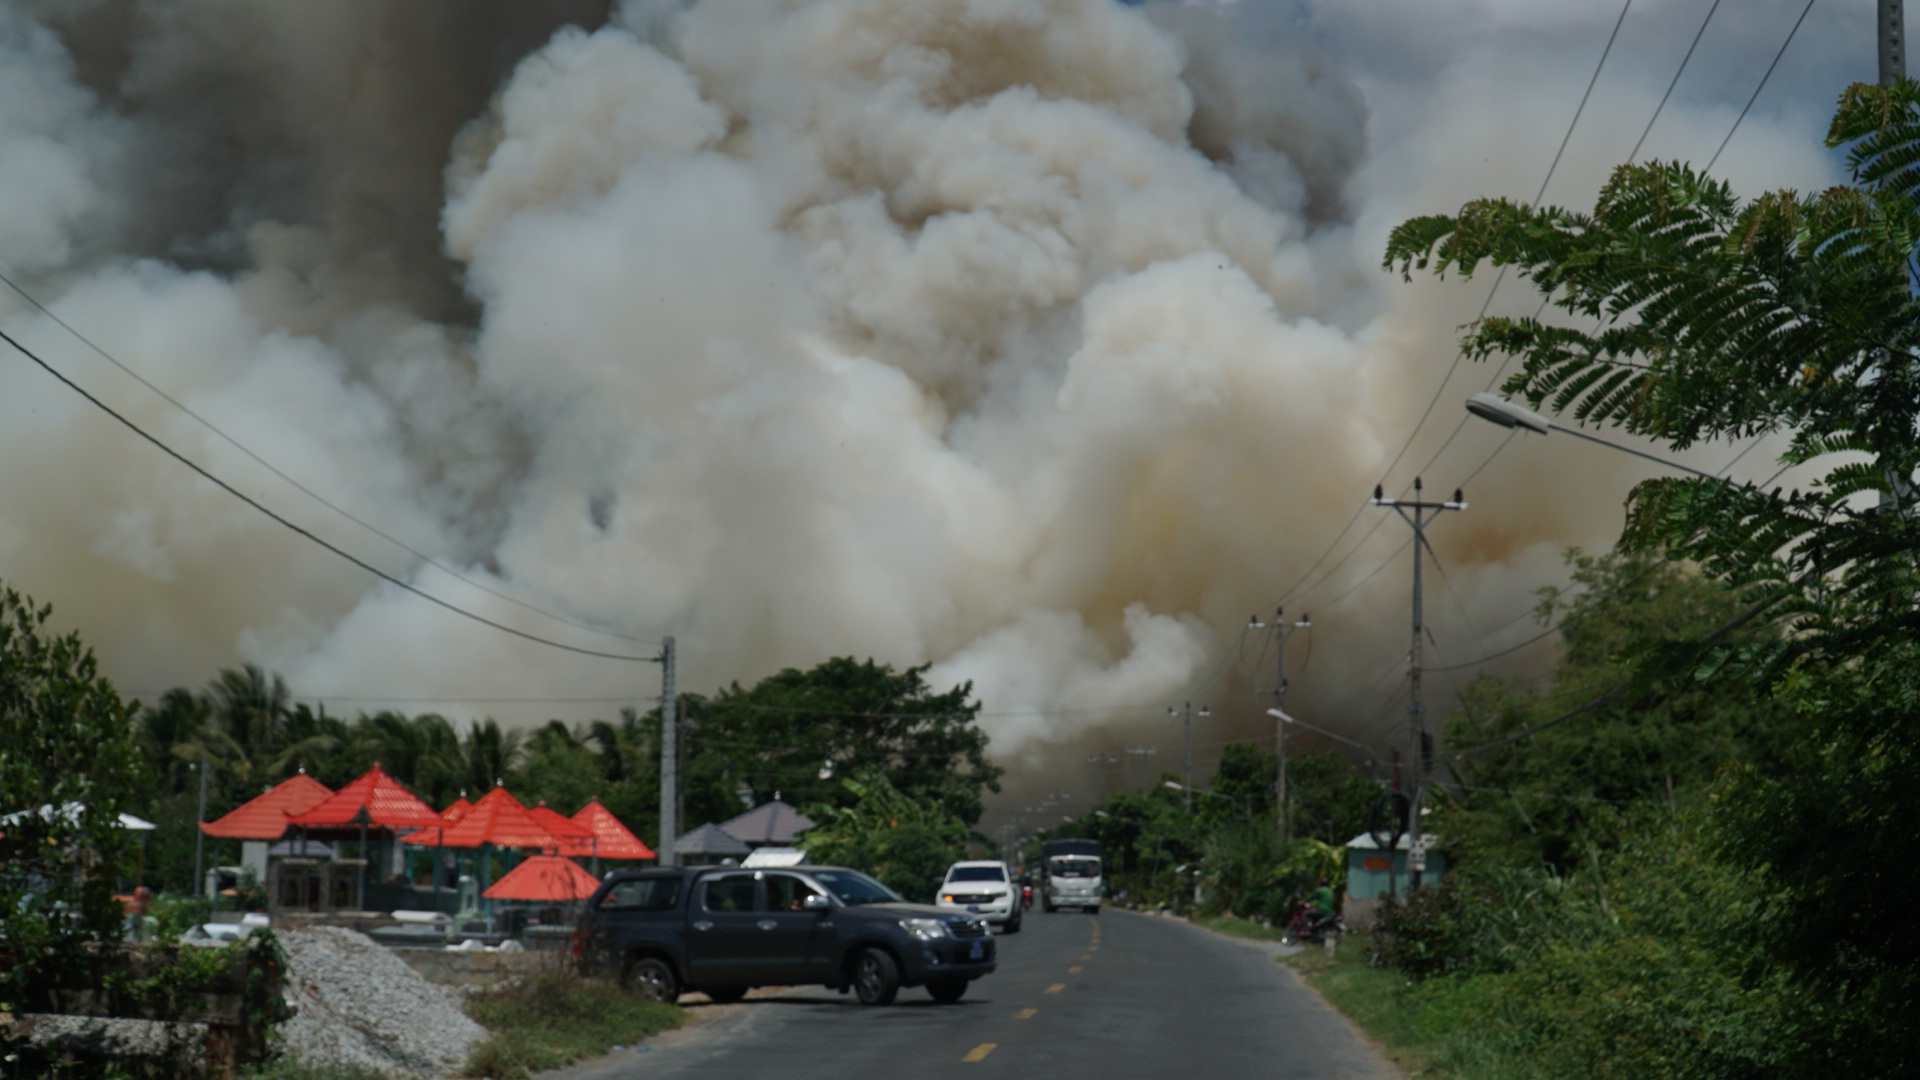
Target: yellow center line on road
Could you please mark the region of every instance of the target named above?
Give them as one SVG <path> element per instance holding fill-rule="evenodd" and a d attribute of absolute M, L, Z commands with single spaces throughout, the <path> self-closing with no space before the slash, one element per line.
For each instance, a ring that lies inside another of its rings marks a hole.
<path fill-rule="evenodd" d="M 1083 961 L 1090 961 L 1092 958 L 1091 953 L 1087 954 L 1088 955 L 1083 955 L 1080 959 Z"/>
<path fill-rule="evenodd" d="M 1039 1011 L 1035 1008 L 1025 1008 L 1015 1014 L 1015 1019 L 1031 1019 Z"/>
<path fill-rule="evenodd" d="M 1061 992 L 1065 987 L 1065 983 L 1057 983 L 1048 987 L 1043 993 L 1054 994 Z"/>
<path fill-rule="evenodd" d="M 998 1046 L 994 1043 L 984 1043 L 975 1047 L 963 1057 L 962 1062 L 972 1063 L 982 1061 Z"/>
<path fill-rule="evenodd" d="M 1083 972 L 1083 967 L 1077 965 L 1069 967 L 1069 974 L 1077 974 Z"/>

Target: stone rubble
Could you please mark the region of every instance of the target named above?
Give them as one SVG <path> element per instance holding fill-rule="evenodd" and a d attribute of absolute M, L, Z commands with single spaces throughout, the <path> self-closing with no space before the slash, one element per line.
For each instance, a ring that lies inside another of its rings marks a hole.
<path fill-rule="evenodd" d="M 379 1070 L 396 1076 L 429 1078 L 453 1075 L 465 1061 L 472 1046 L 484 1038 L 487 1032 L 464 1013 L 459 993 L 428 982 L 391 951 L 357 932 L 335 926 L 280 933 L 280 940 L 287 953 L 286 994 L 298 1013 L 281 1027 L 287 1053 L 305 1064 Z"/>

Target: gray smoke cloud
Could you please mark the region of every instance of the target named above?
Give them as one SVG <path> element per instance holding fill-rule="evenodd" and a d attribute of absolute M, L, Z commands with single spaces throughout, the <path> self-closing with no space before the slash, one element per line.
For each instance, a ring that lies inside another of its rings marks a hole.
<path fill-rule="evenodd" d="M 1302 3 L 1122 6 L 1107 0 L 705 0 L 693 3 L 224 3 L 196 0 L 0 2 L 0 265 L 93 341 L 304 485 L 489 588 L 582 623 L 681 642 L 683 685 L 699 688 L 847 653 L 932 667 L 935 682 L 973 681 L 1016 791 L 1093 788 L 1088 749 L 1156 743 L 1177 766 L 1177 731 L 1157 717 L 1187 697 L 1215 706 L 1195 754 L 1268 730 L 1257 689 L 1273 677 L 1240 627 L 1303 578 L 1377 481 L 1397 491 L 1445 440 L 1487 370 L 1462 370 L 1394 472 L 1385 468 L 1425 410 L 1488 283 L 1395 282 L 1376 267 L 1388 228 L 1489 192 L 1532 198 L 1613 18 L 1584 4 Z M 286 671 L 299 692 L 522 720 L 599 715 L 655 692 L 656 669 L 552 652 L 460 620 L 312 549 L 144 447 L 17 358 L 0 362 L 0 576 L 56 604 L 127 688 L 156 690 L 246 659 Z M 1551 442 L 1512 446 L 1472 479 L 1471 507 L 1432 533 L 1446 575 L 1427 594 L 1442 661 L 1524 638 L 1529 590 L 1559 578 L 1562 546 L 1610 544 L 1638 464 Z M 1289 707 L 1377 746 L 1390 737 L 1405 644 L 1406 567 L 1373 573 L 1406 537 L 1393 520 L 1344 557 L 1382 511 L 1367 511 L 1287 607 L 1315 617 L 1313 662 L 1295 678 Z M 594 649 L 628 647 L 477 590 L 319 507 L 7 295 L 0 323 L 138 422 L 296 520 L 435 594 L 497 620 Z M 1858 2 L 1806 33 L 1720 165 L 1743 189 L 1830 184 L 1839 173 L 1816 139 L 1833 95 L 1872 59 Z M 1675 2 L 1635 11 L 1548 195 L 1578 205 L 1630 148 L 1703 11 Z M 1794 13 L 1772 2 L 1722 15 L 1647 150 L 1703 159 L 1718 142 Z M 1500 443 L 1500 432 L 1467 428 L 1427 470 L 1429 490 L 1451 491 Z M 1526 290 L 1508 285 L 1494 310 L 1532 311 Z"/>

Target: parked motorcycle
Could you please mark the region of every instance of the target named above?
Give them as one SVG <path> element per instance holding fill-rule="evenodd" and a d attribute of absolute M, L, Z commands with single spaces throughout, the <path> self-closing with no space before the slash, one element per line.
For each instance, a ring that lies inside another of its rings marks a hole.
<path fill-rule="evenodd" d="M 1291 943 L 1304 944 L 1324 944 L 1329 934 L 1337 935 L 1344 929 L 1341 917 L 1336 913 L 1326 913 L 1308 905 L 1300 908 L 1289 923 L 1286 933 L 1286 940 Z"/>

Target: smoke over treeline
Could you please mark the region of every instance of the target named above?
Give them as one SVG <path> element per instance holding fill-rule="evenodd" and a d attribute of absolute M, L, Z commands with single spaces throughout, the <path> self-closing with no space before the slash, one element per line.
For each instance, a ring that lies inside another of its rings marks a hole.
<path fill-rule="evenodd" d="M 1369 14 L 1315 3 L 1124 7 L 1109 0 L 700 0 L 696 2 L 17 0 L 0 4 L 0 267 L 97 345 L 287 474 L 421 552 L 527 604 L 637 638 L 678 637 L 684 685 L 700 688 L 843 654 L 932 667 L 934 684 L 973 680 L 996 755 L 1045 786 L 1089 786 L 1088 746 L 1171 739 L 1163 705 L 1199 693 L 1216 707 L 1206 743 L 1260 729 L 1260 648 L 1238 628 L 1303 579 L 1420 418 L 1485 285 L 1394 284 L 1376 269 L 1381 237 L 1397 220 L 1490 192 L 1530 197 L 1597 51 L 1592 14 L 1566 3 L 1517 30 L 1475 5 L 1395 5 Z M 151 451 L 16 357 L 0 361 L 0 576 L 55 603 L 135 692 L 192 683 L 243 659 L 285 672 L 299 694 L 427 701 L 513 720 L 611 714 L 617 705 L 562 700 L 650 696 L 656 669 L 549 651 L 454 618 L 305 544 Z M 1562 544 L 1609 542 L 1632 465 L 1536 444 L 1497 459 L 1434 538 L 1458 612 L 1434 616 L 1450 658 L 1467 659 L 1556 571 Z M 593 649 L 646 649 L 504 603 L 324 509 L 127 377 L 14 295 L 4 295 L 0 323 L 139 423 L 283 513 L 424 589 L 497 620 Z M 1315 612 L 1316 654 L 1291 699 L 1333 726 L 1379 742 L 1404 648 L 1404 568 L 1361 583 L 1405 537 L 1394 522 L 1342 563 L 1365 517 L 1288 606 Z M 1630 143 L 1676 58 L 1650 48 L 1584 121 L 1553 195 L 1577 204 Z M 1733 77 L 1774 32 L 1765 5 L 1729 18 L 1699 97 L 1675 101 L 1650 152 L 1692 155 L 1730 120 Z M 1832 174 L 1807 132 L 1842 79 L 1748 122 L 1728 167 L 1768 183 L 1818 183 Z M 1466 369 L 1388 483 L 1402 486 L 1455 426 L 1458 401 L 1491 373 Z M 1427 475 L 1451 491 L 1499 440 L 1467 430 Z M 1632 30 L 1657 44 L 1699 16 L 1669 4 Z"/>

